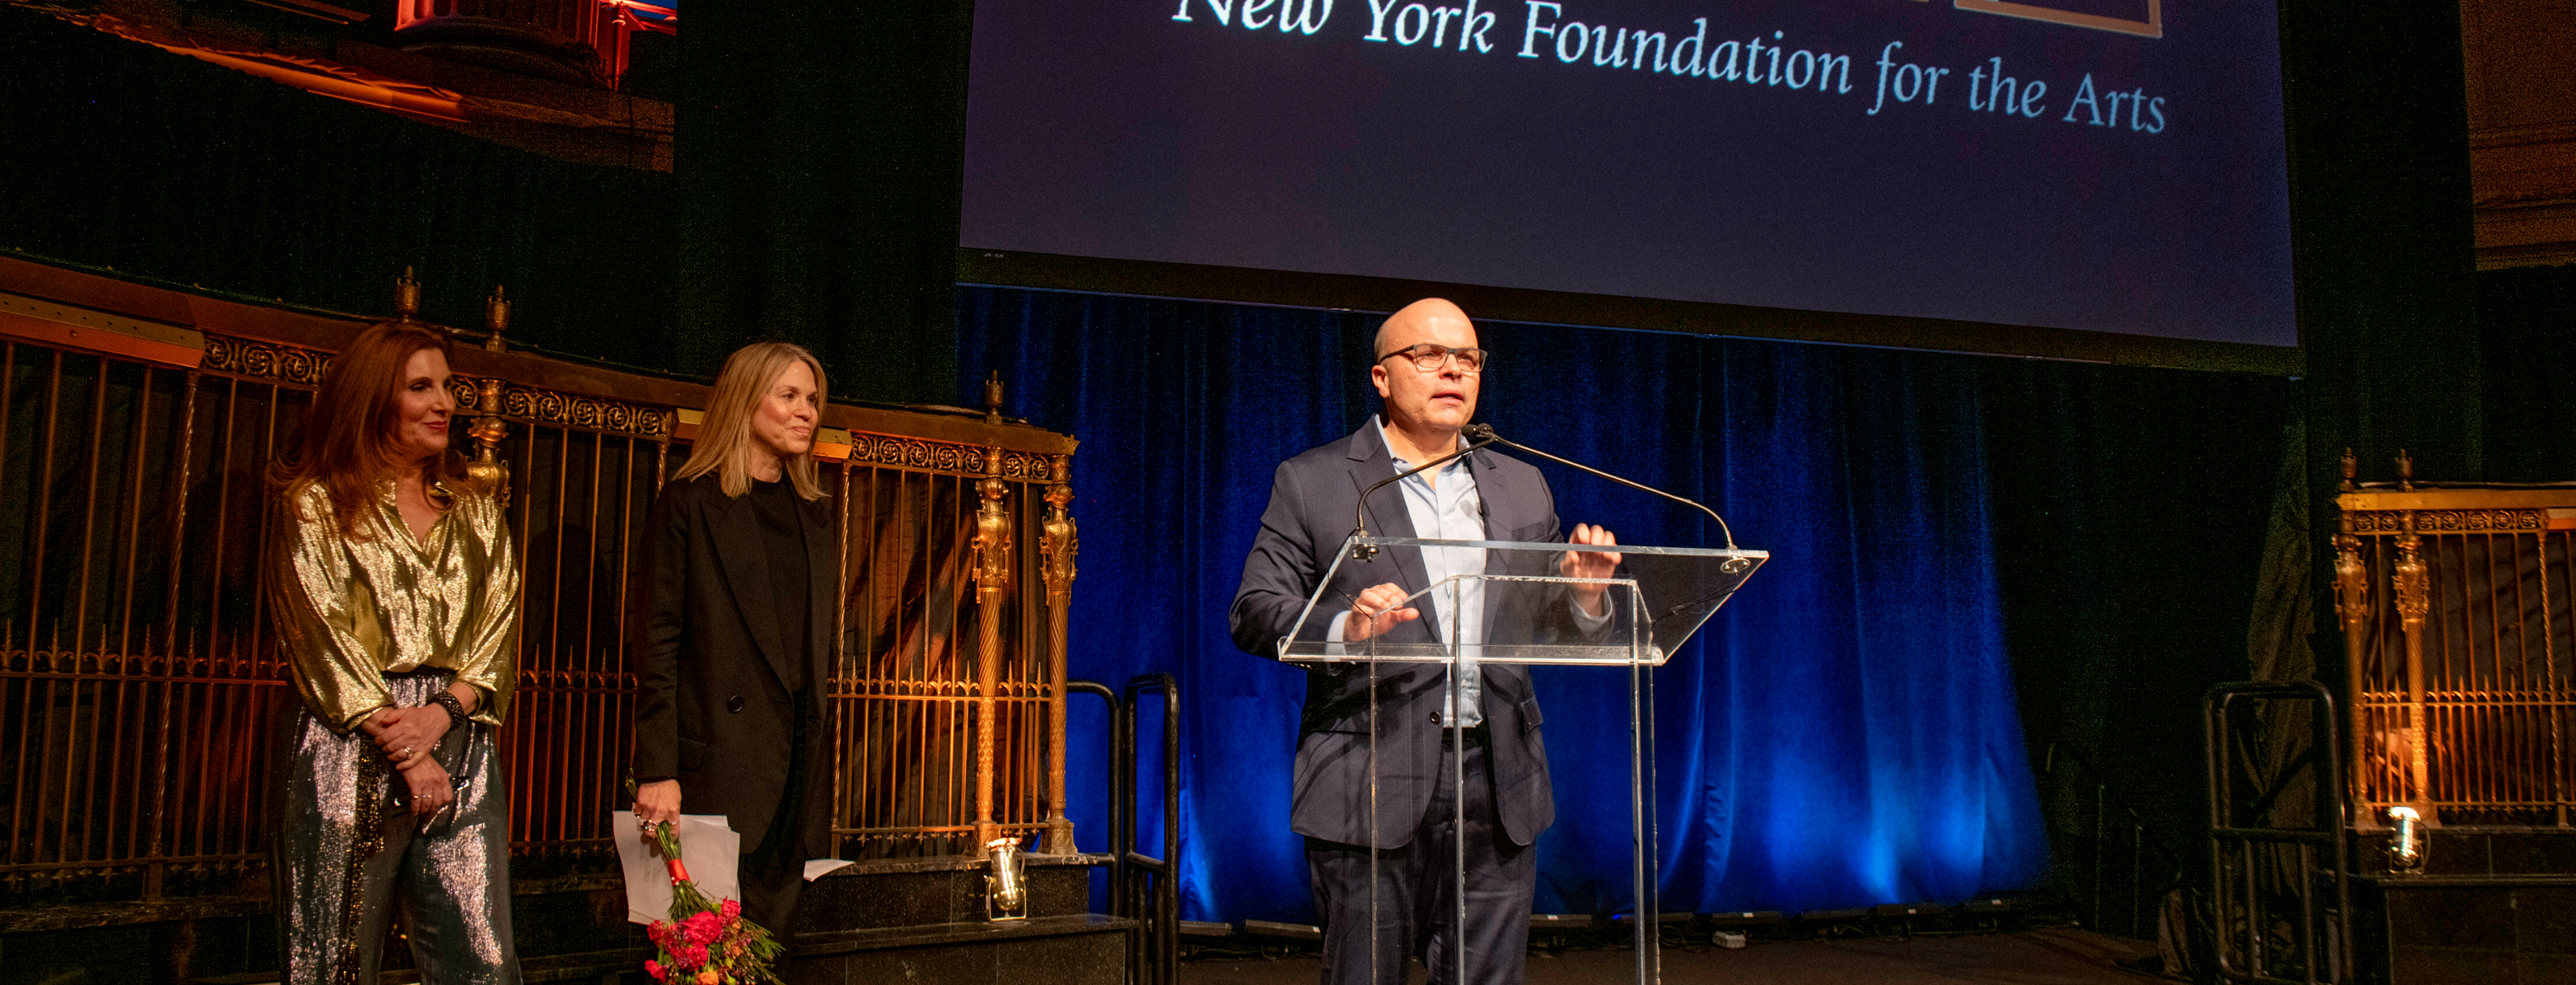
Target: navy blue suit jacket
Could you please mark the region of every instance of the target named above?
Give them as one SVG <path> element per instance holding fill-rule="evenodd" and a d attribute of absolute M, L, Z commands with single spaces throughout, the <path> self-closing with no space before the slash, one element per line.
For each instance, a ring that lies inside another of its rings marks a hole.
<path fill-rule="evenodd" d="M 1371 832 L 1368 664 L 1310 664 L 1294 771 L 1292 828 L 1301 835 L 1348 844 L 1394 849 L 1409 841 L 1427 806 L 1438 767 L 1445 676 L 1440 664 L 1377 664 L 1376 831 Z M 1348 438 L 1304 452 L 1277 467 L 1274 487 L 1229 614 L 1233 640 L 1245 652 L 1272 658 L 1350 533 L 1360 490 L 1395 474 L 1392 458 L 1372 422 Z M 1554 808 L 1537 701 L 1525 666 L 1484 664 L 1481 707 L 1492 741 L 1495 796 L 1505 833 L 1514 843 L 1528 845 L 1554 820 Z M 1564 539 L 1544 476 L 1528 464 L 1485 449 L 1469 455 L 1490 540 L 1556 542 Z M 1519 590 L 1507 583 L 1487 583 L 1484 639 L 1496 643 L 1552 636 L 1571 623 L 1562 594 Z M 1334 573 L 1331 613 L 1346 612 L 1351 599 L 1370 586 L 1393 582 L 1414 593 L 1429 585 L 1418 549 L 1391 547 L 1371 562 L 1345 561 Z M 1369 530 L 1378 536 L 1416 536 L 1401 491 L 1389 484 L 1369 497 Z M 1423 618 L 1396 626 L 1385 639 L 1389 643 L 1434 643 L 1436 593 L 1416 601 Z M 1514 560 L 1497 551 L 1489 554 L 1488 573 L 1501 573 Z M 1329 615 L 1319 603 L 1317 625 Z M 1521 554 L 1524 566 L 1539 559 Z"/>

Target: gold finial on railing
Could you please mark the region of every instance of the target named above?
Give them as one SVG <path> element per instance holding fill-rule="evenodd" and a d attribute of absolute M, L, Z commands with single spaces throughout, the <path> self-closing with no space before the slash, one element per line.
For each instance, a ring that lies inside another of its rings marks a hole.
<path fill-rule="evenodd" d="M 2342 455 L 2340 461 L 2340 479 L 2338 492 L 2357 492 L 2357 459 L 2352 448 L 2347 446 Z"/>
<path fill-rule="evenodd" d="M 2414 491 L 2412 460 L 2407 451 L 2402 448 L 2397 452 L 2396 463 L 2399 480 L 2399 491 L 2410 492 Z"/>
<path fill-rule="evenodd" d="M 406 265 L 401 277 L 396 280 L 394 312 L 396 321 L 416 321 L 420 309 L 421 295 L 421 284 L 413 277 L 413 267 Z"/>
<path fill-rule="evenodd" d="M 503 286 L 496 284 L 494 291 L 487 299 L 484 327 L 487 333 L 482 348 L 495 352 L 506 351 L 504 333 L 508 327 L 511 304 L 505 299 Z"/>
<path fill-rule="evenodd" d="M 497 446 L 507 435 L 506 424 L 500 416 L 502 401 L 501 380 L 486 378 L 481 381 L 474 409 L 482 415 L 476 418 L 467 433 L 477 446 L 474 458 L 467 464 L 467 472 L 470 477 L 494 490 L 497 502 L 506 509 L 510 502 L 510 478 L 507 463 L 497 456 Z"/>
<path fill-rule="evenodd" d="M 985 404 L 988 424 L 1000 424 L 1002 419 L 1001 409 L 1003 405 L 1003 385 L 997 369 L 992 371 L 985 384 Z"/>

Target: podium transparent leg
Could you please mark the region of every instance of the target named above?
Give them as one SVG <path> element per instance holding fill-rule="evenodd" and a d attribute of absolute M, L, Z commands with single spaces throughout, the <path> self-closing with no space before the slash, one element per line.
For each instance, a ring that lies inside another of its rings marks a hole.
<path fill-rule="evenodd" d="M 1646 702 L 1646 668 L 1637 664 L 1632 651 L 1628 663 L 1628 839 L 1628 877 L 1636 891 L 1636 979 L 1639 985 L 1652 985 L 1663 980 L 1656 957 L 1656 944 L 1660 944 L 1654 890 L 1654 811 L 1645 803 L 1655 779 L 1645 757 L 1650 755 L 1646 739 L 1646 716 L 1652 709 Z"/>
<path fill-rule="evenodd" d="M 1632 873 L 1638 982 L 1642 985 L 1657 985 L 1660 981 L 1659 931 L 1660 917 L 1656 883 L 1658 826 L 1654 804 L 1652 666 L 1643 661 L 1644 648 L 1632 646 L 1630 652 L 1632 779 Z"/>
<path fill-rule="evenodd" d="M 1369 861 L 1368 898 L 1369 980 L 1372 985 L 1403 985 L 1398 983 L 1379 982 L 1379 971 L 1382 967 L 1381 938 L 1382 915 L 1380 911 L 1382 878 L 1380 845 L 1383 833 L 1380 827 L 1378 738 L 1379 734 L 1379 662 L 1375 659 L 1378 640 L 1373 636 L 1369 641 L 1367 705 L 1369 715 L 1368 742 L 1368 843 Z"/>
<path fill-rule="evenodd" d="M 1453 825 L 1451 831 L 1453 854 L 1451 885 L 1453 899 L 1451 936 L 1453 945 L 1452 966 L 1461 985 L 1467 984 L 1466 939 L 1469 934 L 1466 916 L 1466 874 L 1467 834 L 1464 823 L 1467 795 L 1465 780 L 1466 737 L 1463 730 L 1463 684 L 1456 660 L 1458 654 L 1453 648 L 1452 661 L 1447 665 L 1448 707 L 1451 711 L 1447 725 L 1450 731 L 1447 755 L 1452 765 Z M 1456 618 L 1453 614 L 1451 640 L 1458 640 Z M 1456 613 L 1459 609 L 1454 598 L 1449 611 Z"/>

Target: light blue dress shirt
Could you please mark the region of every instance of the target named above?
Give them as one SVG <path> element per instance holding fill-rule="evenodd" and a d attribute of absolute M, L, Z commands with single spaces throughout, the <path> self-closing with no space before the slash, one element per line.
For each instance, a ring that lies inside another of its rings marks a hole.
<path fill-rule="evenodd" d="M 1453 626 L 1457 632 L 1456 699 L 1464 709 L 1462 728 L 1482 725 L 1480 657 L 1484 631 L 1485 580 L 1466 576 L 1453 585 L 1441 585 L 1451 577 L 1484 574 L 1487 551 L 1481 548 L 1419 548 L 1429 583 L 1441 587 L 1431 593 L 1436 609 L 1435 617 L 1425 619 L 1434 638 L 1447 643 Z M 1416 538 L 1467 541 L 1488 540 L 1482 504 L 1469 463 L 1475 453 L 1470 452 L 1428 472 L 1406 477 L 1398 482 Z M 1589 614 L 1569 596 L 1566 603 L 1580 631 L 1593 634 L 1610 621 L 1610 616 Z M 1413 468 L 1412 464 L 1394 455 L 1381 418 L 1373 418 L 1383 446 L 1389 449 L 1395 475 Z M 1330 622 L 1326 640 L 1336 644 L 1342 641 L 1346 621 L 1337 617 Z M 1441 726 L 1450 728 L 1460 716 L 1444 693 Z"/>
<path fill-rule="evenodd" d="M 1483 641 L 1484 582 L 1481 578 L 1466 577 L 1451 585 L 1441 583 L 1455 575 L 1481 575 L 1486 569 L 1486 550 L 1479 548 L 1425 548 L 1419 549 L 1429 583 L 1442 586 L 1432 594 L 1436 612 L 1426 621 L 1435 639 L 1448 643 L 1453 625 L 1457 631 L 1456 699 L 1464 709 L 1464 728 L 1481 725 L 1481 671 L 1475 659 Z M 1416 538 L 1473 541 L 1487 540 L 1481 503 L 1469 463 L 1473 452 L 1430 471 L 1398 481 Z M 1374 419 L 1383 445 L 1389 449 L 1394 473 L 1400 474 L 1414 465 L 1394 456 L 1381 419 Z M 1444 694 L 1442 726 L 1450 726 L 1461 716 Z M 1332 619 L 1327 638 L 1334 643 L 1342 639 L 1344 620 Z"/>

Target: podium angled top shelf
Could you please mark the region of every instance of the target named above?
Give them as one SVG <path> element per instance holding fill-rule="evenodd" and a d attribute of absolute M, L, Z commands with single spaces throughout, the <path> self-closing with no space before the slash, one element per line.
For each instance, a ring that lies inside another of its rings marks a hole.
<path fill-rule="evenodd" d="M 1682 647 L 1769 557 L 1768 551 L 1644 545 L 1599 545 L 1360 536 L 1347 537 L 1289 635 L 1277 641 L 1279 660 L 1295 663 L 1371 662 L 1450 663 L 1463 659 L 1490 663 L 1659 666 Z M 1399 583 L 1411 590 L 1406 604 L 1423 610 L 1424 630 L 1352 643 L 1341 642 L 1334 630 L 1351 605 L 1334 586 L 1343 566 L 1385 564 L 1383 583 Z M 1483 551 L 1484 571 L 1444 578 L 1428 586 L 1412 584 L 1396 551 L 1426 549 Z M 1622 560 L 1610 578 L 1578 578 L 1561 574 L 1558 561 L 1570 552 L 1619 554 Z M 1586 585 L 1601 585 L 1607 612 L 1590 615 L 1576 605 L 1573 592 Z M 1462 601 L 1481 602 L 1482 627 L 1472 632 L 1457 624 Z M 1374 559 L 1354 558 L 1373 549 Z"/>

